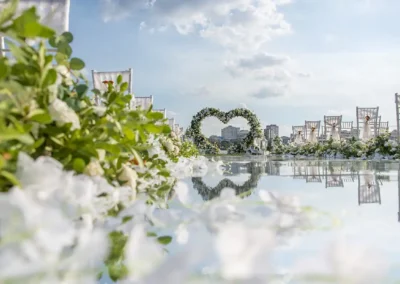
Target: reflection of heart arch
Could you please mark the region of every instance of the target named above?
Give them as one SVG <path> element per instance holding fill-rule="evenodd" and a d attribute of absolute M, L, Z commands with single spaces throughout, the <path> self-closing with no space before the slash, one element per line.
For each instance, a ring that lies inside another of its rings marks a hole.
<path fill-rule="evenodd" d="M 237 195 L 242 193 L 251 191 L 251 190 L 256 188 L 262 173 L 259 168 L 255 167 L 253 163 L 249 163 L 248 169 L 251 174 L 249 179 L 242 185 L 238 185 L 232 181 L 228 177 L 220 181 L 217 186 L 213 187 L 207 186 L 203 181 L 201 177 L 192 177 L 193 188 L 195 188 L 199 193 L 202 196 L 203 200 L 207 201 L 218 197 L 223 189 L 228 188 L 234 189 Z"/>
<path fill-rule="evenodd" d="M 250 128 L 250 130 L 248 134 L 243 140 L 244 145 L 248 147 L 253 144 L 255 138 L 261 138 L 262 134 L 261 125 L 257 117 L 254 113 L 247 109 L 241 108 L 235 109 L 228 112 L 224 112 L 214 108 L 205 108 L 199 112 L 194 116 L 190 126 L 187 132 L 187 135 L 193 138 L 194 142 L 199 149 L 203 149 L 212 153 L 218 152 L 217 147 L 209 142 L 207 138 L 201 133 L 201 124 L 202 120 L 208 117 L 215 117 L 225 124 L 235 117 L 242 117 L 248 121 Z"/>

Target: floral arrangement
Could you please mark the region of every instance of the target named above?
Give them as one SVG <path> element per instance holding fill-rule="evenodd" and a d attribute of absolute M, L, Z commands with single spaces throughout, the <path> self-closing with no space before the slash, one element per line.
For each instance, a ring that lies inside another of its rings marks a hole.
<path fill-rule="evenodd" d="M 274 137 L 272 145 L 272 153 L 275 154 L 279 155 L 284 153 L 285 149 L 285 148 L 280 137 L 279 136 L 275 136 L 277 137 Z"/>
<path fill-rule="evenodd" d="M 279 151 L 274 151 L 273 154 L 279 155 L 284 154 L 294 156 L 310 156 L 315 157 L 338 158 L 384 158 L 396 159 L 400 158 L 400 148 L 397 142 L 389 139 L 389 133 L 384 133 L 375 138 L 373 138 L 367 141 L 363 141 L 353 138 L 349 140 L 335 141 L 331 139 L 323 143 L 306 143 L 301 145 L 297 145 L 293 143 L 283 147 L 283 149 Z"/>
<path fill-rule="evenodd" d="M 248 122 L 250 126 L 250 130 L 247 136 L 244 138 L 243 143 L 244 147 L 250 147 L 253 143 L 255 138 L 262 138 L 262 132 L 261 125 L 257 117 L 254 113 L 247 109 L 241 108 L 235 109 L 228 112 L 224 112 L 218 109 L 214 108 L 205 108 L 196 114 L 193 118 L 190 126 L 186 133 L 186 135 L 194 140 L 194 144 L 198 147 L 198 149 L 204 150 L 208 154 L 216 154 L 220 151 L 217 146 L 210 143 L 206 137 L 201 133 L 201 123 L 204 118 L 213 116 L 218 118 L 222 123 L 227 123 L 233 118 L 237 117 L 241 117 L 245 118 Z"/>

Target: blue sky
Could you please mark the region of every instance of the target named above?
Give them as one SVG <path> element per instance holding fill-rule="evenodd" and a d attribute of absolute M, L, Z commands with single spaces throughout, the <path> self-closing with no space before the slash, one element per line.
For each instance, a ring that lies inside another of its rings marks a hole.
<path fill-rule="evenodd" d="M 342 114 L 345 120 L 355 120 L 355 107 L 379 107 L 383 120 L 390 121 L 390 125 L 395 126 L 394 92 L 400 92 L 400 32 L 396 26 L 396 13 L 400 8 L 400 2 L 395 0 L 224 0 L 217 1 L 205 0 L 182 1 L 178 0 L 136 1 L 124 0 L 71 0 L 70 29 L 76 38 L 73 45 L 75 55 L 84 59 L 87 65 L 87 70 L 114 71 L 133 68 L 133 91 L 138 96 L 154 95 L 155 108 L 166 108 L 183 127 L 188 125 L 192 116 L 198 111 L 207 106 L 228 110 L 245 105 L 258 115 L 263 124 L 272 123 L 281 125 L 281 134 L 288 134 L 292 125 L 302 124 L 306 120 L 323 120 L 324 115 Z M 222 124 L 210 119 L 203 128 L 206 134 L 218 133 Z M 242 127 L 243 121 L 238 120 L 233 123 Z"/>

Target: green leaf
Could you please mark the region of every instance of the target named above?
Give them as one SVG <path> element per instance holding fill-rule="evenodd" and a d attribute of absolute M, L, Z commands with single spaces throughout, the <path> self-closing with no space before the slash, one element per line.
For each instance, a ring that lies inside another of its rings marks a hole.
<path fill-rule="evenodd" d="M 60 43 L 57 47 L 57 51 L 62 54 L 66 55 L 68 59 L 70 57 L 72 53 L 72 49 L 70 45 L 68 43 L 64 42 Z M 57 54 L 56 57 L 57 59 Z"/>
<path fill-rule="evenodd" d="M 81 59 L 77 58 L 71 58 L 70 63 L 70 68 L 73 70 L 82 70 L 85 66 L 85 64 Z"/>
<path fill-rule="evenodd" d="M 149 124 L 151 123 L 147 124 L 146 124 L 143 126 L 145 130 L 149 133 L 154 133 L 158 134 L 163 132 L 163 128 L 162 126 L 158 126 L 154 124 Z"/>
<path fill-rule="evenodd" d="M 16 13 L 19 2 L 18 0 L 12 0 L 11 4 L 6 6 L 0 14 L 0 26 L 1 26 L 12 19 L 15 14 Z"/>
<path fill-rule="evenodd" d="M 128 138 L 130 140 L 134 140 L 135 138 L 135 134 L 130 128 L 126 127 L 124 127 L 123 130 L 123 132 L 127 139 Z"/>
<path fill-rule="evenodd" d="M 122 79 L 123 79 L 121 74 L 119 75 L 118 75 L 117 79 L 117 83 L 118 85 L 122 83 Z"/>
<path fill-rule="evenodd" d="M 49 113 L 48 113 L 44 110 L 40 109 L 36 109 L 38 110 L 33 110 L 28 116 L 28 117 L 31 121 L 40 122 L 38 123 L 48 124 L 52 122 L 53 121 L 52 118 Z"/>
<path fill-rule="evenodd" d="M 57 79 L 57 71 L 54 69 L 49 69 L 47 73 L 42 82 L 42 87 L 45 88 L 52 85 L 56 83 Z"/>
<path fill-rule="evenodd" d="M 12 26 L 19 36 L 25 38 L 35 38 L 39 37 L 46 38 L 50 38 L 55 35 L 55 31 L 47 27 L 40 24 L 38 20 L 40 20 L 36 12 L 36 7 L 34 6 L 29 9 L 25 10 L 21 15 L 14 20 Z"/>
<path fill-rule="evenodd" d="M 157 237 L 157 234 L 153 232 L 147 232 L 147 237 Z"/>
<path fill-rule="evenodd" d="M 126 82 L 122 83 L 120 88 L 120 92 L 125 92 L 128 88 L 128 84 L 129 83 Z"/>
<path fill-rule="evenodd" d="M 69 57 L 65 54 L 59 51 L 58 51 L 55 56 L 56 62 L 60 65 L 64 65 L 66 64 Z"/>
<path fill-rule="evenodd" d="M 56 48 L 57 48 L 58 42 L 58 38 L 55 36 L 54 36 L 50 38 L 48 42 L 51 47 Z"/>
<path fill-rule="evenodd" d="M 172 241 L 172 237 L 170 236 L 160 236 L 162 237 L 158 237 L 157 240 L 160 244 L 167 245 Z"/>
<path fill-rule="evenodd" d="M 89 89 L 89 87 L 87 85 L 81 84 L 77 86 L 76 85 L 75 89 L 79 98 L 81 98 L 86 94 Z"/>
<path fill-rule="evenodd" d="M 33 148 L 36 149 L 40 147 L 45 141 L 45 139 L 46 138 L 42 137 L 36 141 L 35 142 L 33 145 Z"/>
<path fill-rule="evenodd" d="M 97 149 L 102 149 L 110 153 L 115 155 L 119 155 L 121 152 L 121 151 L 118 145 L 111 144 L 107 143 L 97 143 L 96 146 Z"/>
<path fill-rule="evenodd" d="M 73 33 L 67 32 L 63 32 L 61 36 L 63 42 L 64 41 L 68 43 L 71 43 L 72 42 L 74 38 L 72 34 Z"/>
<path fill-rule="evenodd" d="M 2 57 L 4 58 L 0 58 L 0 80 L 1 80 L 7 77 L 11 72 L 11 67 L 7 64 L 8 60 L 6 57 Z"/>
<path fill-rule="evenodd" d="M 63 141 L 62 141 L 55 137 L 51 136 L 50 139 L 51 140 L 55 143 L 60 146 L 64 146 L 64 145 Z"/>
<path fill-rule="evenodd" d="M 150 119 L 155 120 L 162 120 L 164 118 L 164 114 L 160 112 L 149 112 L 145 115 Z"/>
<path fill-rule="evenodd" d="M 73 168 L 76 172 L 81 173 L 83 172 L 86 166 L 86 164 L 84 160 L 80 158 L 75 158 L 73 162 Z"/>
<path fill-rule="evenodd" d="M 0 142 L 3 142 L 11 140 L 17 140 L 24 144 L 30 145 L 34 144 L 34 140 L 31 135 L 30 135 L 26 133 L 20 133 L 16 131 L 12 131 L 8 130 L 6 131 L 4 131 L 0 132 Z"/>
<path fill-rule="evenodd" d="M 2 176 L 5 178 L 14 185 L 16 186 L 20 186 L 21 185 L 17 178 L 16 177 L 16 176 L 11 173 L 7 171 L 1 171 L 0 174 Z"/>

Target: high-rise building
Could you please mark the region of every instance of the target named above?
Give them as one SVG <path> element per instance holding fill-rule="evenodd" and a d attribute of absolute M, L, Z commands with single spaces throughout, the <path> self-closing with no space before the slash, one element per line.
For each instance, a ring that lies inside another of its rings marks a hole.
<path fill-rule="evenodd" d="M 267 125 L 264 131 L 264 135 L 267 140 L 269 141 L 274 139 L 275 137 L 279 136 L 279 126 L 275 125 L 276 124 L 270 124 L 272 125 Z"/>
<path fill-rule="evenodd" d="M 222 136 L 224 140 L 233 140 L 238 139 L 238 135 L 240 130 L 240 128 L 231 126 L 227 126 L 221 130 L 221 136 Z"/>

